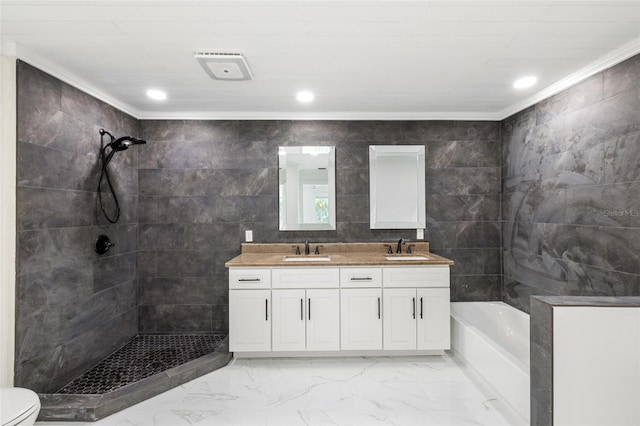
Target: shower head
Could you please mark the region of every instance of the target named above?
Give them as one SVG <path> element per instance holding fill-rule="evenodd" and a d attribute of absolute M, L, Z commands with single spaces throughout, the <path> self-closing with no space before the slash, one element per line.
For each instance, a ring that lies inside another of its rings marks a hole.
<path fill-rule="evenodd" d="M 129 148 L 129 146 L 139 144 L 146 144 L 145 140 L 140 139 L 130 136 L 124 136 L 117 139 L 109 132 L 104 129 L 100 129 L 99 132 L 102 138 L 106 133 L 110 138 L 111 142 L 102 148 L 103 153 L 106 153 L 106 148 L 109 147 L 111 148 L 112 152 L 117 151 L 123 151 Z"/>
<path fill-rule="evenodd" d="M 146 141 L 130 136 L 124 136 L 114 141 L 109 144 L 113 151 L 123 151 L 127 149 L 132 145 L 142 144 L 146 144 Z"/>
<path fill-rule="evenodd" d="M 117 152 L 127 150 L 131 145 L 146 144 L 145 140 L 140 139 L 130 136 L 124 136 L 117 139 L 110 133 L 104 129 L 99 129 L 100 139 L 100 152 L 99 156 L 101 165 L 101 173 L 98 181 L 97 200 L 102 211 L 106 219 L 111 223 L 116 223 L 120 215 L 120 209 L 119 204 L 107 167 L 116 153 Z M 111 193 L 115 207 L 115 212 L 113 216 L 108 213 L 103 205 L 102 190 L 102 186 L 103 178 L 107 181 L 108 188 Z M 104 135 L 109 135 L 110 142 L 104 145 Z M 107 148 L 112 148 L 108 153 Z"/>

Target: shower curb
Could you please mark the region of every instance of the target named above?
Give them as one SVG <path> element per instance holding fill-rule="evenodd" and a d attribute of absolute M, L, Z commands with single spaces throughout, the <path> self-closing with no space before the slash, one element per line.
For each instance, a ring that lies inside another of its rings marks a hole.
<path fill-rule="evenodd" d="M 68 421 L 89 422 L 96 421 L 164 392 L 196 378 L 225 366 L 231 361 L 232 354 L 228 352 L 228 337 L 216 350 L 216 351 L 115 390 L 101 395 L 90 394 L 38 394 L 41 402 L 41 407 L 37 421 Z"/>

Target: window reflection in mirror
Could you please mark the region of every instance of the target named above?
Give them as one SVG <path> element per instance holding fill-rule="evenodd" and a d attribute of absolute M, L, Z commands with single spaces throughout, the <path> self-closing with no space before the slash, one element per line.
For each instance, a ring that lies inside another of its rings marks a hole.
<path fill-rule="evenodd" d="M 335 148 L 331 146 L 304 146 L 300 147 L 279 147 L 279 229 L 283 231 L 302 230 L 335 230 Z"/>

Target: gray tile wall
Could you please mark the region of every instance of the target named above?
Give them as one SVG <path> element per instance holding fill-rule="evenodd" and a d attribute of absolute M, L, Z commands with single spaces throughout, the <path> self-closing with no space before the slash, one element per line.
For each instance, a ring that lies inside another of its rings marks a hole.
<path fill-rule="evenodd" d="M 225 262 L 238 254 L 245 230 L 253 229 L 255 242 L 300 242 L 307 238 L 314 242 L 369 241 L 394 241 L 401 237 L 414 239 L 415 230 L 369 230 L 368 145 L 373 144 L 424 144 L 427 148 L 427 237 L 434 252 L 453 259 L 458 263 L 452 268 L 452 300 L 501 300 L 500 229 L 500 127 L 499 122 L 407 121 L 141 121 L 141 136 L 150 142 L 139 161 L 139 275 L 140 330 L 146 333 L 227 331 L 228 282 Z M 278 201 L 277 152 L 280 145 L 336 145 L 337 175 L 337 231 L 278 232 Z"/>
<path fill-rule="evenodd" d="M 138 151 L 130 150 L 120 154 L 112 163 L 113 180 L 121 199 L 123 214 L 117 226 L 97 224 L 94 210 L 98 175 L 99 128 L 103 127 L 116 135 L 137 134 L 137 120 L 38 70 L 23 62 L 18 62 L 18 70 L 17 247 L 17 296 L 16 357 L 15 384 L 41 392 L 52 392 L 120 346 L 137 333 L 137 157 Z M 103 257 L 94 253 L 93 246 L 96 237 L 104 232 L 117 244 Z"/>
<path fill-rule="evenodd" d="M 253 229 L 255 242 L 299 242 L 307 238 L 315 242 L 348 241 L 393 241 L 401 237 L 413 239 L 413 231 L 368 229 L 368 144 L 423 144 L 427 146 L 427 200 L 428 226 L 426 236 L 434 251 L 458 261 L 452 272 L 452 300 L 500 300 L 500 236 L 499 231 L 500 127 L 498 122 L 226 121 L 139 121 L 22 62 L 18 63 L 18 251 L 16 384 L 51 393 L 140 331 L 161 333 L 227 331 L 227 260 L 238 254 L 245 229 Z M 337 146 L 338 230 L 330 232 L 279 232 L 277 214 L 277 146 L 312 144 Z M 115 184 L 121 199 L 122 217 L 118 225 L 106 225 L 95 210 L 99 136 L 101 126 L 119 136 L 130 133 L 148 139 L 150 144 L 118 154 L 112 165 Z M 106 232 L 117 245 L 104 257 L 92 252 L 96 236 Z"/>
<path fill-rule="evenodd" d="M 507 119 L 502 122 L 503 162 L 502 178 L 503 196 L 503 228 L 504 300 L 525 311 L 529 311 L 529 295 L 587 295 L 620 296 L 640 296 L 640 54 L 588 79 Z"/>

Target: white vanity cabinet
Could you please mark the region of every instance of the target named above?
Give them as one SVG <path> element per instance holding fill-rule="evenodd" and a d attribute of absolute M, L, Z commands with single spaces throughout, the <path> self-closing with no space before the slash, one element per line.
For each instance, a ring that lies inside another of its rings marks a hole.
<path fill-rule="evenodd" d="M 340 349 L 339 274 L 339 268 L 273 268 L 272 273 L 272 298 L 273 302 L 272 345 L 272 351 L 336 351 Z"/>
<path fill-rule="evenodd" d="M 305 290 L 301 289 L 285 290 L 272 290 L 273 300 L 273 333 L 272 338 L 273 342 L 272 347 L 273 351 L 304 351 L 306 348 L 306 324 L 304 312 Z"/>
<path fill-rule="evenodd" d="M 275 352 L 323 351 L 336 351 L 340 349 L 340 311 L 339 268 L 299 268 L 272 268 L 271 273 L 271 297 L 272 303 L 271 316 L 271 350 Z"/>
<path fill-rule="evenodd" d="M 260 268 L 256 267 L 230 268 L 229 313 L 229 350 L 240 356 L 302 356 L 306 353 L 319 355 L 323 353 L 339 355 L 342 350 L 350 354 L 401 353 L 410 354 L 425 353 L 450 349 L 449 294 L 449 265 L 400 266 L 284 267 Z"/>
<path fill-rule="evenodd" d="M 244 268 L 242 269 L 231 269 L 229 275 L 229 346 L 240 352 L 271 351 L 271 273 L 270 269 Z"/>
<path fill-rule="evenodd" d="M 360 268 L 341 268 L 340 274 L 341 290 L 341 350 L 382 350 L 382 278 L 381 269 L 376 267 L 362 267 Z"/>
<path fill-rule="evenodd" d="M 381 289 L 367 288 L 361 288 L 357 289 L 341 289 L 341 349 L 346 350 L 378 350 L 382 349 L 382 312 L 381 314 L 382 293 Z"/>
<path fill-rule="evenodd" d="M 272 333 L 272 351 L 336 351 L 340 349 L 340 330 L 339 289 L 274 289 L 272 292 L 273 308 Z"/>
<path fill-rule="evenodd" d="M 399 288 L 397 289 L 385 289 L 383 293 L 384 301 L 384 321 L 383 325 L 384 333 L 384 348 L 396 350 L 414 350 L 417 348 L 416 295 L 416 289 Z"/>
<path fill-rule="evenodd" d="M 310 289 L 305 291 L 307 296 L 306 333 L 306 351 L 336 351 L 340 349 L 340 291 L 337 289 Z"/>
<path fill-rule="evenodd" d="M 423 350 L 450 349 L 450 289 L 448 288 L 422 288 L 417 290 L 417 303 L 419 303 L 417 318 L 417 350 Z"/>
<path fill-rule="evenodd" d="M 384 289 L 383 293 L 384 307 L 383 313 L 384 349 L 395 350 L 435 350 L 450 349 L 450 283 L 448 266 L 431 266 L 427 267 L 395 267 L 383 268 L 383 275 Z"/>

